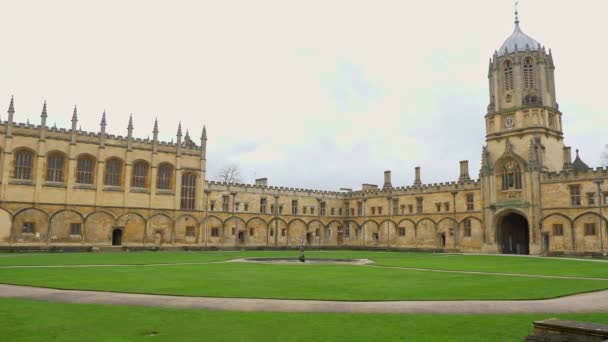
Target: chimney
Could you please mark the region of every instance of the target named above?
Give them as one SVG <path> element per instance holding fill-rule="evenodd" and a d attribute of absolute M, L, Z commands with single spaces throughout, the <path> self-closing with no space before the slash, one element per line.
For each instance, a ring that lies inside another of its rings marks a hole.
<path fill-rule="evenodd" d="M 460 172 L 459 181 L 462 182 L 469 181 L 470 179 L 469 173 L 468 160 L 462 160 L 464 161 L 460 161 Z"/>
<path fill-rule="evenodd" d="M 255 179 L 255 185 L 260 186 L 264 186 L 265 188 L 268 184 L 268 179 L 266 178 L 257 178 L 259 179 Z"/>
<path fill-rule="evenodd" d="M 378 186 L 373 184 L 362 184 L 362 190 L 377 190 L 378 188 Z"/>
<path fill-rule="evenodd" d="M 384 173 L 384 182 L 383 189 L 391 189 L 392 187 L 391 176 L 391 172 L 390 170 L 386 170 Z"/>
<path fill-rule="evenodd" d="M 566 170 L 571 170 L 572 168 L 571 148 L 571 147 L 568 146 L 563 148 L 563 160 L 564 158 L 563 169 Z"/>
<path fill-rule="evenodd" d="M 414 186 L 421 186 L 422 184 L 420 174 L 420 167 L 418 166 L 416 167 L 415 168 L 415 179 Z"/>

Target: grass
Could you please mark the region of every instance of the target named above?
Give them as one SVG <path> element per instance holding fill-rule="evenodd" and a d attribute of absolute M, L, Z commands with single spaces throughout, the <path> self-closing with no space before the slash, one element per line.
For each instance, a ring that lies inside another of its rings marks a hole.
<path fill-rule="evenodd" d="M 549 275 L 608 278 L 608 263 L 592 262 L 585 260 L 556 259 L 509 256 L 479 255 L 462 255 L 403 252 L 359 251 L 317 251 L 311 250 L 306 252 L 307 257 L 325 257 L 366 258 L 374 260 L 377 265 L 421 268 L 508 273 L 518 273 L 536 275 Z M 65 265 L 88 264 L 142 264 L 165 263 L 192 263 L 220 261 L 243 257 L 280 256 L 295 257 L 298 252 L 291 251 L 199 252 L 137 252 L 115 253 L 30 253 L 26 254 L 12 253 L 0 254 L 0 266 L 15 265 Z"/>
<path fill-rule="evenodd" d="M 138 307 L 52 303 L 13 299 L 0 299 L 0 336 L 9 341 L 204 341 L 409 341 L 521 341 L 532 331 L 532 321 L 554 317 L 608 324 L 608 314 L 528 315 L 436 315 L 275 313 L 236 312 L 169 309 Z"/>
<path fill-rule="evenodd" d="M 279 265 L 232 263 L 197 265 L 60 268 L 0 268 L 0 282 L 5 283 L 58 288 L 179 295 L 222 297 L 277 298 L 335 300 L 395 300 L 540 299 L 557 297 L 575 293 L 599 290 L 608 288 L 608 281 L 594 280 L 531 278 L 527 277 L 443 273 L 360 266 L 328 265 Z"/>

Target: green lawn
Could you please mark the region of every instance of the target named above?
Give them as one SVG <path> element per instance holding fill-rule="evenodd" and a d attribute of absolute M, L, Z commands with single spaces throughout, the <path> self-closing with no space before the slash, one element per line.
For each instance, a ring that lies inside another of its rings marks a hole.
<path fill-rule="evenodd" d="M 327 257 L 366 258 L 374 260 L 377 265 L 407 267 L 427 268 L 449 270 L 459 270 L 550 275 L 595 277 L 608 278 L 608 263 L 594 262 L 579 260 L 536 258 L 511 256 L 473 255 L 462 255 L 403 252 L 361 251 L 317 251 L 311 250 L 306 252 L 307 257 Z M 234 258 L 260 256 L 286 256 L 293 257 L 297 256 L 297 251 L 289 251 L 205 252 L 139 252 L 117 253 L 30 253 L 26 254 L 12 253 L 0 253 L 0 265 L 63 265 L 86 264 L 142 264 L 182 262 L 186 263 L 209 262 L 226 260 Z"/>
<path fill-rule="evenodd" d="M 530 315 L 410 315 L 382 314 L 326 314 L 292 313 L 260 313 L 167 309 L 135 307 L 52 303 L 13 299 L 0 299 L 0 335 L 4 341 L 229 341 L 435 341 L 522 341 L 531 330 L 533 321 L 553 317 L 608 324 L 608 314 Z"/>
<path fill-rule="evenodd" d="M 277 265 L 238 263 L 217 263 L 200 265 L 57 268 L 0 268 L 0 282 L 5 283 L 69 289 L 81 289 L 126 292 L 201 296 L 341 300 L 449 300 L 472 299 L 541 299 L 608 288 L 608 280 L 553 279 L 494 275 L 479 275 L 444 273 L 359 266 L 329 265 Z"/>

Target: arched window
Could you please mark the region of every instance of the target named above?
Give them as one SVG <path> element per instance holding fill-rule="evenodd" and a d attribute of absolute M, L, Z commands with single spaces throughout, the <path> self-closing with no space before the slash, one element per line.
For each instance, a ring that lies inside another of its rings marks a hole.
<path fill-rule="evenodd" d="M 504 82 L 505 90 L 512 90 L 513 88 L 513 70 L 512 63 L 510 60 L 506 60 L 504 64 Z"/>
<path fill-rule="evenodd" d="M 113 158 L 106 161 L 105 174 L 105 185 L 114 186 L 121 186 L 122 174 L 122 161 L 115 158 Z"/>
<path fill-rule="evenodd" d="M 503 167 L 502 172 L 502 191 L 514 190 L 518 190 L 522 189 L 522 185 L 521 170 L 519 164 L 512 161 L 508 161 Z"/>
<path fill-rule="evenodd" d="M 47 163 L 46 172 L 46 176 L 45 180 L 49 182 L 63 182 L 63 174 L 65 159 L 63 155 L 59 153 L 52 153 L 47 156 L 46 165 Z"/>
<path fill-rule="evenodd" d="M 167 164 L 162 164 L 158 167 L 157 184 L 157 188 L 160 189 L 167 190 L 171 190 L 172 188 L 172 184 L 173 168 L 171 165 Z"/>
<path fill-rule="evenodd" d="M 33 153 L 29 151 L 25 150 L 20 150 L 15 154 L 14 165 L 14 178 L 24 180 L 31 180 L 32 178 Z"/>
<path fill-rule="evenodd" d="M 132 176 L 131 187 L 138 188 L 147 188 L 147 183 L 148 167 L 147 163 L 143 161 L 139 161 L 134 164 L 132 172 Z"/>
<path fill-rule="evenodd" d="M 195 209 L 196 187 L 196 175 L 193 173 L 186 173 L 182 175 L 181 184 L 181 206 L 180 204 L 181 209 L 191 210 Z"/>
<path fill-rule="evenodd" d="M 77 159 L 76 183 L 83 184 L 94 184 L 94 161 L 92 157 L 88 156 L 82 156 Z"/>
<path fill-rule="evenodd" d="M 524 86 L 525 89 L 529 89 L 534 88 L 534 67 L 532 58 L 528 57 L 524 60 L 523 74 Z"/>

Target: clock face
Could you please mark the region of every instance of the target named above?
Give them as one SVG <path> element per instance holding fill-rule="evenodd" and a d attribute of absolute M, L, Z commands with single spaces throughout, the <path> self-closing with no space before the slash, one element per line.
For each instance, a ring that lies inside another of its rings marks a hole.
<path fill-rule="evenodd" d="M 504 119 L 504 124 L 506 128 L 512 128 L 514 125 L 514 120 L 512 116 L 509 116 Z"/>

